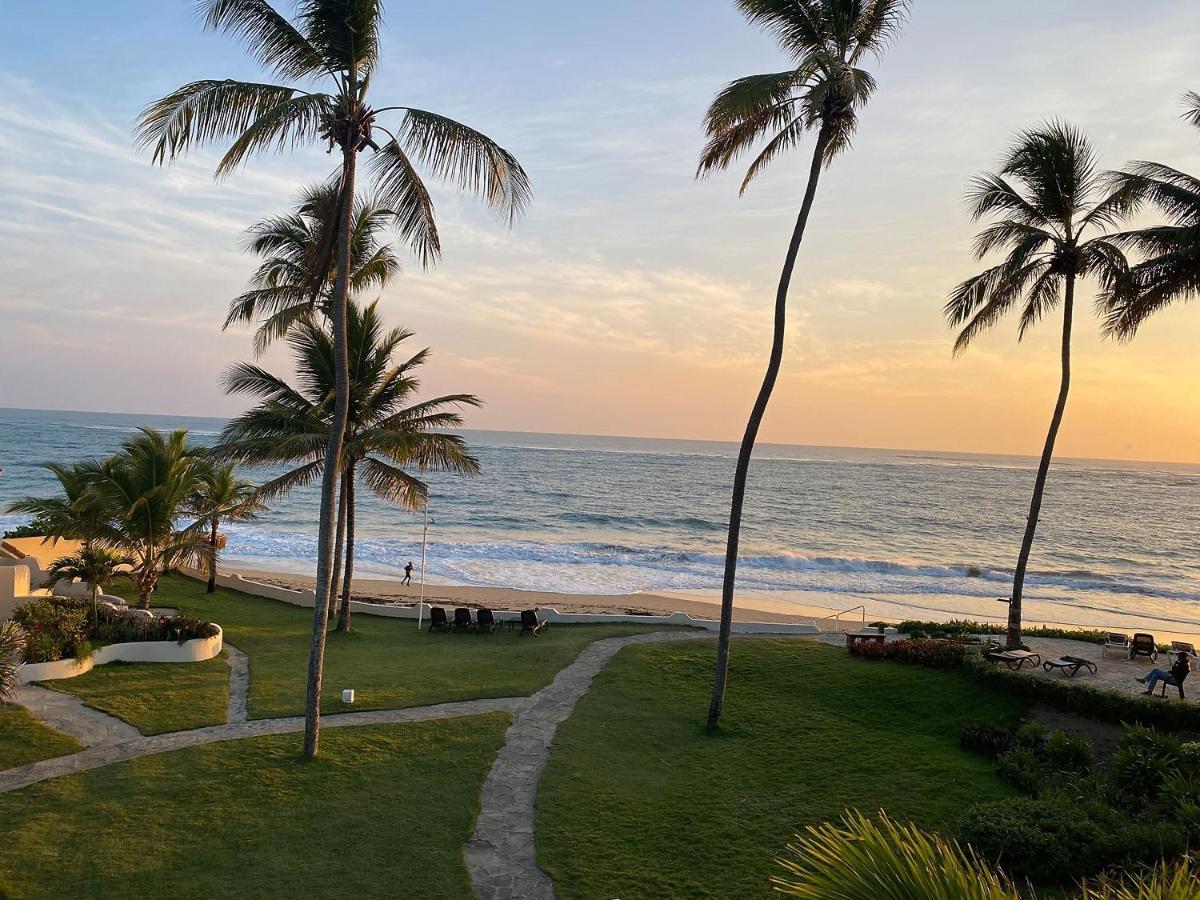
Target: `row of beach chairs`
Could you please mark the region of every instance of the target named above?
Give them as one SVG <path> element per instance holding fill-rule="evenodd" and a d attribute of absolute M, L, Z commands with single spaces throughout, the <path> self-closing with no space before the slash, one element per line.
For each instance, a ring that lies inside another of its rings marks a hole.
<path fill-rule="evenodd" d="M 1131 637 L 1126 633 L 1108 632 L 1102 652 L 1113 650 L 1123 654 L 1128 653 L 1129 659 L 1133 660 L 1140 656 L 1145 656 L 1156 662 L 1158 658 L 1158 650 L 1157 643 L 1153 635 L 1146 633 L 1135 633 Z M 1186 653 L 1193 659 L 1197 659 L 1197 652 L 1194 643 L 1180 641 L 1171 641 L 1171 656 L 1182 652 Z"/>
<path fill-rule="evenodd" d="M 446 610 L 440 607 L 431 607 L 429 632 L 437 631 L 444 633 L 459 632 L 495 634 L 502 621 L 511 627 L 520 623 L 520 635 L 529 634 L 536 637 L 548 623 L 538 618 L 536 610 L 526 610 L 521 612 L 519 620 L 498 620 L 491 609 L 483 608 L 477 609 L 473 619 L 471 609 L 465 607 L 455 608 L 453 618 L 449 617 Z"/>

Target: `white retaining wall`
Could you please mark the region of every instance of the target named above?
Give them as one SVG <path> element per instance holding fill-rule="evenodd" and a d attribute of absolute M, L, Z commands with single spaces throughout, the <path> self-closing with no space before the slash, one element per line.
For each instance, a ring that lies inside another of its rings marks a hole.
<path fill-rule="evenodd" d="M 695 618 L 680 611 L 669 615 L 642 615 L 595 613 L 564 613 L 552 608 L 538 607 L 539 618 L 547 622 L 568 624 L 599 623 L 624 623 L 687 626 L 716 632 L 721 624 L 717 620 Z M 294 590 L 256 582 L 238 574 L 218 575 L 215 582 L 222 587 L 310 609 L 315 606 L 316 595 L 313 589 Z M 732 626 L 733 632 L 739 634 L 819 634 L 823 631 L 813 624 L 736 622 Z M 351 613 L 403 619 L 418 619 L 418 606 L 388 605 L 351 601 Z M 201 581 L 207 581 L 207 574 L 195 569 L 181 568 L 180 573 Z M 421 604 L 420 617 L 426 622 L 429 618 L 430 604 Z M 497 615 L 504 617 L 520 615 L 518 610 L 497 611 Z"/>
<path fill-rule="evenodd" d="M 92 670 L 95 666 L 113 662 L 180 663 L 205 661 L 218 656 L 223 647 L 223 633 L 218 625 L 218 634 L 212 637 L 189 640 L 181 645 L 174 641 L 153 641 L 112 644 L 96 649 L 90 658 L 82 661 L 73 658 L 34 664 L 26 663 L 17 670 L 17 684 L 76 677 Z"/>

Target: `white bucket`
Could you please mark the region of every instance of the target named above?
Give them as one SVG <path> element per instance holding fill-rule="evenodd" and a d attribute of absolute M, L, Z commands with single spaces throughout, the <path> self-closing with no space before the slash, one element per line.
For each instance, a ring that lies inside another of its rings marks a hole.
<path fill-rule="evenodd" d="M 342 691 L 342 702 L 346 704 L 352 704 L 354 701 L 354 697 L 355 693 L 353 689 L 346 689 Z"/>

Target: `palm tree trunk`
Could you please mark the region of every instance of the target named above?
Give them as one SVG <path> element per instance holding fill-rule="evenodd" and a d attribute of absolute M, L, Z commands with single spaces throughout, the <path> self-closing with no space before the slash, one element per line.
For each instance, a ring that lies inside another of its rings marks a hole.
<path fill-rule="evenodd" d="M 344 552 L 346 504 L 345 481 L 345 475 L 343 475 L 339 489 L 339 495 L 335 542 L 333 570 L 330 583 L 335 587 L 341 583 L 341 575 Z M 334 593 L 331 598 L 331 602 L 328 616 L 331 621 L 335 613 L 333 606 L 338 594 Z"/>
<path fill-rule="evenodd" d="M 308 675 L 303 753 L 306 758 L 315 758 L 319 751 L 320 709 L 327 618 L 332 586 L 331 580 L 336 524 L 337 490 L 348 409 L 348 354 L 346 325 L 349 269 L 351 264 L 351 235 L 356 169 L 357 137 L 345 141 L 340 189 L 340 202 L 337 238 L 337 271 L 331 305 L 331 326 L 335 357 L 335 399 L 322 480 L 315 604 Z M 347 96 L 357 96 L 357 72 L 350 71 Z"/>
<path fill-rule="evenodd" d="M 792 274 L 815 196 L 829 135 L 824 125 L 819 132 L 811 163 L 806 190 L 789 245 L 776 296 L 773 337 L 769 361 L 764 378 L 750 415 L 740 447 L 735 469 L 722 588 L 721 615 L 713 688 L 706 726 L 709 734 L 717 728 L 722 711 L 728 671 L 734 593 L 743 503 L 749 465 L 758 431 L 776 382 L 782 361 L 786 328 L 786 305 Z"/>
<path fill-rule="evenodd" d="M 212 521 L 210 539 L 211 552 L 210 569 L 206 593 L 214 593 L 216 586 L 218 544 L 219 524 L 218 517 L 214 517 Z"/>
<path fill-rule="evenodd" d="M 348 463 L 345 482 L 346 518 L 345 553 L 345 567 L 344 582 L 337 626 L 337 632 L 348 632 L 351 627 L 351 612 L 350 607 L 354 560 L 355 532 L 355 504 L 354 461 Z"/>
<path fill-rule="evenodd" d="M 1064 294 L 1064 315 L 1061 350 L 1061 380 L 1059 393 L 1038 468 L 1028 516 L 1014 576 L 1012 596 L 1010 600 L 1006 643 L 1007 649 L 1018 649 L 1021 644 L 1022 602 L 1023 586 L 1028 562 L 1038 523 L 1044 490 L 1058 434 L 1064 414 L 1070 386 L 1070 356 L 1075 280 L 1075 274 L 1067 274 Z"/>

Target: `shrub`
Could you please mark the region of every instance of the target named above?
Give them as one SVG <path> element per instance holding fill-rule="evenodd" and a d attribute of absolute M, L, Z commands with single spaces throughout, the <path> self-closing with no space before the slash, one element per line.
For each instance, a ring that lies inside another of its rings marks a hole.
<path fill-rule="evenodd" d="M 1186 857 L 1170 862 L 1163 860 L 1147 872 L 1132 878 L 1118 872 L 1116 876 L 1103 876 L 1095 882 L 1083 885 L 1083 892 L 1079 900 L 1183 900 L 1200 896 L 1200 862 L 1193 858 Z"/>
<path fill-rule="evenodd" d="M 29 635 L 25 653 L 26 662 L 45 662 L 74 656 L 77 647 L 86 641 L 89 633 L 89 615 L 90 605 L 89 601 L 70 598 L 53 597 L 25 602 L 14 610 L 12 617 Z"/>
<path fill-rule="evenodd" d="M 1004 780 L 1020 791 L 1030 795 L 1039 795 L 1046 780 L 1051 774 L 1044 762 L 1043 757 L 1032 747 L 1018 745 L 1001 754 L 997 760 L 997 774 Z"/>
<path fill-rule="evenodd" d="M 26 524 L 15 526 L 5 531 L 1 537 L 6 538 L 14 538 L 37 537 L 45 536 L 51 532 L 52 528 L 46 517 L 38 516 Z"/>
<path fill-rule="evenodd" d="M 1045 750 L 1047 761 L 1058 772 L 1080 775 L 1088 775 L 1094 770 L 1096 759 L 1092 742 L 1085 737 L 1072 735 L 1060 730 L 1052 732 L 1046 744 Z"/>
<path fill-rule="evenodd" d="M 965 749 L 982 754 L 994 759 L 1000 756 L 1012 746 L 1014 738 L 1013 732 L 1009 729 L 986 723 L 965 726 L 960 732 L 958 744 Z"/>
<path fill-rule="evenodd" d="M 17 671 L 23 661 L 28 636 L 24 629 L 13 620 L 0 620 L 0 703 L 10 699 L 16 686 Z"/>
<path fill-rule="evenodd" d="M 965 654 L 965 649 L 962 644 L 954 641 L 926 639 L 911 639 L 891 642 L 872 642 L 860 641 L 852 646 L 850 652 L 866 659 L 884 659 L 942 669 L 961 667 Z"/>
<path fill-rule="evenodd" d="M 1135 725 L 1126 726 L 1110 766 L 1110 775 L 1114 788 L 1132 800 L 1156 798 L 1165 781 L 1179 774 L 1182 760 L 1180 742 L 1172 736 L 1161 734 L 1151 727 Z"/>

